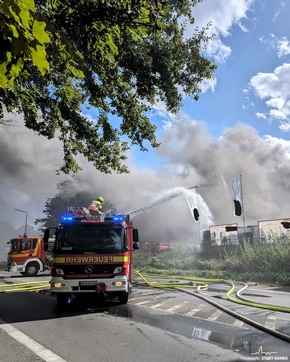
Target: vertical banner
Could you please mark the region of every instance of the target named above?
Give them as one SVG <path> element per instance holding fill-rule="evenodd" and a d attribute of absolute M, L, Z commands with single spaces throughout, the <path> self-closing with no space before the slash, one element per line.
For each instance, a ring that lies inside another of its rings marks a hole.
<path fill-rule="evenodd" d="M 186 197 L 188 204 L 189 207 L 192 212 L 192 215 L 195 221 L 197 222 L 199 219 L 199 212 L 196 203 L 195 199 L 196 195 L 196 193 L 190 192 L 191 190 L 186 193 Z"/>
<path fill-rule="evenodd" d="M 243 200 L 242 189 L 241 178 L 239 177 L 234 177 L 232 181 L 232 194 L 234 205 L 234 215 L 236 216 L 240 216 L 242 215 L 243 207 Z"/>

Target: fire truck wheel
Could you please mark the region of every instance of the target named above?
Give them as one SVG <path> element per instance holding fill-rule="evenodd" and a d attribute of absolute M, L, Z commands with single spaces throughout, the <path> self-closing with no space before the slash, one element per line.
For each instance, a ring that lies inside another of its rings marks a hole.
<path fill-rule="evenodd" d="M 30 263 L 28 264 L 27 265 L 25 271 L 23 275 L 27 277 L 31 277 L 37 275 L 37 274 L 39 270 L 39 265 L 36 263 Z"/>
<path fill-rule="evenodd" d="M 120 294 L 119 297 L 119 304 L 127 304 L 128 300 L 129 294 L 128 292 L 124 292 Z"/>

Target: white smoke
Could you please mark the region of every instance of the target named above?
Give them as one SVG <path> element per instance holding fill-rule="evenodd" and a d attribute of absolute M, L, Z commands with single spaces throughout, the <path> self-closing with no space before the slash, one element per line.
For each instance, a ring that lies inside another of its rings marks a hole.
<path fill-rule="evenodd" d="M 241 124 L 226 131 L 218 141 L 213 141 L 207 136 L 206 127 L 202 124 L 181 118 L 172 123 L 171 127 L 165 130 L 161 146 L 156 153 L 150 152 L 149 156 L 163 161 L 163 167 L 156 169 L 142 168 L 132 162 L 132 154 L 128 154 L 128 165 L 131 170 L 131 174 L 102 174 L 80 157 L 83 170 L 76 177 L 57 176 L 55 171 L 62 163 L 62 146 L 57 140 L 49 141 L 26 129 L 20 121 L 13 122 L 11 126 L 0 126 L 1 159 L 0 220 L 7 221 L 18 227 L 24 224 L 25 215 L 13 209 L 28 210 L 28 221 L 30 225 L 38 218 L 42 217 L 46 200 L 58 193 L 57 184 L 67 179 L 73 180 L 72 194 L 82 190 L 90 193 L 93 198 L 100 195 L 116 205 L 118 212 L 130 210 L 155 201 L 163 194 L 177 188 L 187 189 L 197 184 L 195 200 L 200 215 L 199 222 L 194 222 L 186 197 L 182 195 L 156 206 L 149 211 L 133 218 L 139 228 L 141 238 L 149 241 L 187 239 L 199 240 L 201 230 L 208 228 L 209 224 L 230 223 L 236 222 L 241 225 L 241 217 L 232 216 L 233 208 L 231 190 L 225 185 L 230 185 L 234 176 L 243 175 L 243 199 L 246 224 L 257 224 L 257 220 L 275 219 L 289 216 L 289 209 L 287 197 L 289 190 L 290 162 L 281 146 L 269 146 L 251 127 Z"/>

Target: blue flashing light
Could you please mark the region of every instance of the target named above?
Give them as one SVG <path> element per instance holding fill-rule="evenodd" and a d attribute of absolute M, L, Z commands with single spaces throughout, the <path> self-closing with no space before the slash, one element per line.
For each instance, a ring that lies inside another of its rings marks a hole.
<path fill-rule="evenodd" d="M 125 216 L 114 216 L 113 219 L 114 222 L 124 222 L 125 220 Z"/>
<path fill-rule="evenodd" d="M 71 222 L 75 219 L 74 218 L 73 216 L 62 215 L 64 216 L 61 216 L 61 221 L 64 222 Z"/>
<path fill-rule="evenodd" d="M 117 216 L 113 216 L 107 217 L 106 216 L 105 221 L 107 221 L 115 223 L 120 223 L 124 222 L 126 218 L 124 217 L 126 216 L 115 215 Z"/>

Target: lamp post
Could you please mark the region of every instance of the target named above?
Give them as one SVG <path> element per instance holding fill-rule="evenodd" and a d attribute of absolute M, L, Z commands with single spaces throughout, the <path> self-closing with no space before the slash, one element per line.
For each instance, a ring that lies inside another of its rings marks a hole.
<path fill-rule="evenodd" d="M 13 209 L 16 211 L 21 212 L 26 214 L 25 225 L 25 230 L 24 235 L 27 236 L 27 223 L 28 215 L 28 211 L 17 209 Z"/>

